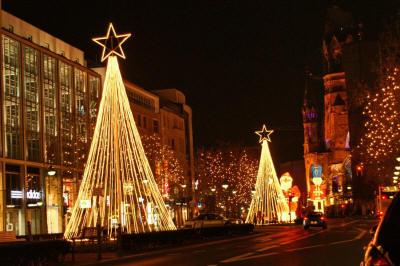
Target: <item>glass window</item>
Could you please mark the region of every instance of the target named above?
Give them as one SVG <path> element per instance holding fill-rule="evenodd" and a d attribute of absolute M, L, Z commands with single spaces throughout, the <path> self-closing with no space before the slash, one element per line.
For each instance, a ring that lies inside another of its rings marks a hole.
<path fill-rule="evenodd" d="M 60 61 L 59 64 L 60 95 L 61 101 L 61 105 L 60 109 L 61 113 L 61 133 L 61 163 L 66 166 L 72 166 L 74 161 L 74 140 L 75 142 L 74 134 L 73 119 L 74 115 L 73 111 L 72 84 L 72 67 L 64 62 Z"/>
<path fill-rule="evenodd" d="M 157 120 L 153 120 L 153 132 L 155 133 L 159 133 L 159 121 Z"/>
<path fill-rule="evenodd" d="M 6 197 L 6 205 L 9 207 L 20 207 L 22 202 L 23 194 L 23 193 L 20 176 L 19 173 L 6 173 L 6 192 L 7 190 Z"/>
<path fill-rule="evenodd" d="M 4 109 L 3 114 L 4 116 L 5 156 L 9 158 L 21 159 L 21 112 L 20 105 L 21 101 L 20 92 L 20 76 L 19 53 L 20 43 L 8 37 L 3 35 L 2 39 L 3 49 L 3 77 L 4 98 L 3 103 Z"/>
<path fill-rule="evenodd" d="M 40 129 L 39 101 L 39 56 L 38 51 L 30 47 L 24 46 L 24 83 L 25 103 L 26 107 L 25 112 L 26 136 L 27 154 L 27 159 L 33 161 L 40 161 L 40 136 L 39 131 Z"/>
<path fill-rule="evenodd" d="M 98 110 L 99 103 L 100 99 L 100 81 L 99 77 L 89 76 L 89 85 L 90 101 L 89 108 L 90 118 L 90 122 L 91 136 L 93 133 L 95 128 Z"/>
<path fill-rule="evenodd" d="M 76 130 L 76 144 L 75 148 L 76 156 L 76 166 L 82 168 L 86 160 L 87 149 L 88 131 L 87 133 L 88 118 L 87 105 L 88 101 L 86 91 L 86 73 L 78 69 L 74 69 L 74 74 L 75 96 L 75 108 Z"/>
<path fill-rule="evenodd" d="M 56 163 L 57 161 L 58 146 L 57 135 L 58 135 L 57 128 L 58 121 L 57 120 L 57 100 L 56 95 L 57 91 L 56 86 L 56 59 L 45 54 L 43 56 L 43 85 L 44 117 L 44 131 L 45 135 L 44 148 L 44 158 L 46 162 L 51 163 Z"/>
<path fill-rule="evenodd" d="M 145 116 L 143 116 L 143 127 L 146 128 L 147 128 L 147 117 Z"/>

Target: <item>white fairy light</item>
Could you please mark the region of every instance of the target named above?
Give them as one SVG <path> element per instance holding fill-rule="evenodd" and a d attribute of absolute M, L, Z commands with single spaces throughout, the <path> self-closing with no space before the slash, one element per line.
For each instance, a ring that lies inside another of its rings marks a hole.
<path fill-rule="evenodd" d="M 106 228 L 108 237 L 115 235 L 118 224 L 125 233 L 136 233 L 167 230 L 175 230 L 176 228 L 163 201 L 162 196 L 156 183 L 142 145 L 140 136 L 136 126 L 119 68 L 116 54 L 108 53 L 108 61 L 103 92 L 94 133 L 87 161 L 77 199 L 72 211 L 71 219 L 67 225 L 64 235 L 67 239 L 77 237 L 84 227 L 94 227 L 99 222 L 102 227 Z M 86 199 L 91 199 L 92 203 L 91 208 L 81 208 L 79 203 Z M 122 49 L 120 44 L 114 48 Z M 128 35 L 116 35 L 124 38 Z"/>
<path fill-rule="evenodd" d="M 289 221 L 290 217 L 288 214 L 289 212 L 289 208 L 281 188 L 273 163 L 268 144 L 270 140 L 269 135 L 273 132 L 266 129 L 264 124 L 262 131 L 255 131 L 260 137 L 260 141 L 262 144 L 262 149 L 260 159 L 260 161 L 255 189 L 249 211 L 246 220 L 247 223 L 253 223 L 255 219 L 258 224 L 262 224 L 264 219 L 266 223 L 277 222 L 284 222 Z"/>

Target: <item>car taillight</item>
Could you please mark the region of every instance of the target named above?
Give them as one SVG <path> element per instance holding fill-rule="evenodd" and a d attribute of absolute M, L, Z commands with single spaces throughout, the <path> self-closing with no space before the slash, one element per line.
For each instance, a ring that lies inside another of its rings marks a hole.
<path fill-rule="evenodd" d="M 325 220 L 325 217 L 323 217 L 319 218 L 323 221 Z"/>
<path fill-rule="evenodd" d="M 370 263 L 369 265 L 374 266 L 389 266 L 391 265 L 385 258 L 381 257 L 376 257 L 378 258 L 373 258 Z"/>
<path fill-rule="evenodd" d="M 304 217 L 304 220 L 308 220 L 308 218 L 306 217 Z"/>

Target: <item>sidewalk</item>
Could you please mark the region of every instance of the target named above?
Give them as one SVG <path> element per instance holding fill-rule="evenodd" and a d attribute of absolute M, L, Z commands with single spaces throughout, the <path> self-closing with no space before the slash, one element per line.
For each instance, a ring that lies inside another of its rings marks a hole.
<path fill-rule="evenodd" d="M 265 235 L 265 233 L 257 232 L 248 235 L 242 236 L 226 237 L 218 239 L 209 240 L 205 239 L 204 241 L 190 244 L 172 247 L 159 247 L 152 250 L 142 251 L 135 253 L 135 251 L 131 251 L 131 253 L 125 253 L 121 256 L 119 256 L 117 251 L 106 251 L 102 252 L 102 259 L 97 261 L 97 252 L 75 252 L 75 262 L 72 262 L 72 254 L 68 253 L 65 257 L 63 265 L 71 266 L 98 265 L 108 265 L 113 263 L 127 261 L 135 257 L 143 257 L 155 255 L 173 251 L 182 250 L 198 247 L 221 244 L 234 240 L 251 238 L 258 235 Z"/>

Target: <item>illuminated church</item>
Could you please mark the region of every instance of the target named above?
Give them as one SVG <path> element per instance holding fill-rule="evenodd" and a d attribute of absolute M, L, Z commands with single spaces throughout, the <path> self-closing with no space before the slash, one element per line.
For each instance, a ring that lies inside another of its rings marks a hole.
<path fill-rule="evenodd" d="M 307 71 L 302 112 L 303 116 L 304 138 L 304 158 L 309 206 L 313 204 L 315 211 L 326 211 L 336 213 L 347 204 L 351 204 L 352 188 L 351 184 L 352 178 L 351 169 L 349 115 L 349 99 L 346 84 L 346 76 L 342 61 L 342 47 L 353 42 L 356 38 L 360 38 L 359 32 L 354 28 L 351 16 L 335 7 L 328 10 L 322 47 L 322 53 L 324 64 L 323 77 L 316 77 Z M 321 79 L 324 86 L 321 86 Z"/>

